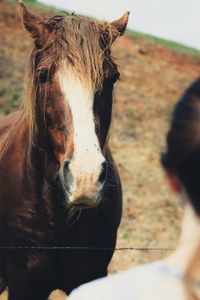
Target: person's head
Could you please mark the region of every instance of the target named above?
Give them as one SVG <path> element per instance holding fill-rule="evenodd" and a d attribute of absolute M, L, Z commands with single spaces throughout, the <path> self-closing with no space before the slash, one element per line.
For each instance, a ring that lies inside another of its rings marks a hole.
<path fill-rule="evenodd" d="M 167 137 L 167 147 L 166 152 L 162 154 L 161 161 L 164 168 L 170 178 L 171 183 L 173 190 L 181 191 L 182 187 L 184 188 L 193 207 L 196 213 L 200 216 L 200 77 L 187 89 L 175 107 L 169 131 Z"/>

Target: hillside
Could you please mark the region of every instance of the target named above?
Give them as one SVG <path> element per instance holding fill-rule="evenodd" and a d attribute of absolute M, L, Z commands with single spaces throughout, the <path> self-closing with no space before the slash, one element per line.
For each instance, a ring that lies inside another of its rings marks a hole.
<path fill-rule="evenodd" d="M 164 147 L 164 137 L 168 127 L 168 123 L 173 106 L 176 100 L 187 86 L 191 82 L 200 74 L 200 55 L 193 56 L 173 50 L 140 35 L 128 35 L 119 39 L 113 46 L 113 53 L 116 58 L 121 70 L 121 79 L 116 88 L 112 130 L 110 136 L 110 144 L 122 178 L 124 197 L 124 204 L 123 217 L 118 238 L 118 247 L 163 247 L 171 248 L 175 247 L 178 238 L 181 215 L 181 210 L 178 205 L 178 200 L 168 191 L 159 162 L 159 156 Z M 9 113 L 17 108 L 21 97 L 25 66 L 32 42 L 28 35 L 21 27 L 19 17 L 17 4 L 0 1 L 0 116 Z M 140 263 L 147 262 L 165 256 L 169 252 L 161 251 L 117 251 L 110 266 L 111 273 Z"/>

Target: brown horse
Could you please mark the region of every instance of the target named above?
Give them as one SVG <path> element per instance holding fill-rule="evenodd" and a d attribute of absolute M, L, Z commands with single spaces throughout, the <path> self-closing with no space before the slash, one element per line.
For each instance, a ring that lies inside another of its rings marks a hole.
<path fill-rule="evenodd" d="M 99 23 L 82 16 L 65 14 L 48 19 L 44 19 L 30 12 L 21 1 L 20 6 L 23 24 L 34 40 L 34 47 L 30 56 L 26 79 L 25 95 L 22 110 L 5 117 L 0 123 L 0 247 L 0 286 L 1 290 L 8 284 L 10 300 L 44 300 L 52 290 L 59 288 L 68 293 L 74 288 L 83 283 L 108 274 L 106 269 L 114 251 L 96 250 L 47 250 L 52 247 L 94 247 L 98 248 L 115 247 L 117 230 L 120 222 L 122 201 L 120 180 L 107 144 L 107 138 L 111 120 L 113 85 L 120 76 L 116 63 L 112 60 L 110 47 L 115 39 L 124 33 L 128 19 L 128 12 L 120 20 L 110 23 Z"/>

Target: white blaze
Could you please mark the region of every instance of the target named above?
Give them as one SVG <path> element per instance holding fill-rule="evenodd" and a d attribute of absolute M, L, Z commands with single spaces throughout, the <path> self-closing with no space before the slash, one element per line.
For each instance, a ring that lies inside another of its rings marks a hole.
<path fill-rule="evenodd" d="M 91 174 L 97 170 L 101 171 L 101 164 L 105 160 L 101 153 L 99 142 L 95 131 L 95 127 L 93 110 L 94 92 L 88 87 L 77 77 L 75 75 L 72 69 L 60 73 L 60 78 L 63 92 L 66 98 L 66 100 L 71 110 L 73 126 L 74 134 L 74 154 L 72 159 L 72 163 L 78 165 L 80 173 L 87 173 Z"/>

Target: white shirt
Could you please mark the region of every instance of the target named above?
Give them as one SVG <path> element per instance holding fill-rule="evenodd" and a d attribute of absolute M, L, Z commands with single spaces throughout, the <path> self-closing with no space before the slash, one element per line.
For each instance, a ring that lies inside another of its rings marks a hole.
<path fill-rule="evenodd" d="M 185 290 L 185 286 L 181 279 L 182 273 L 170 267 L 163 261 L 153 263 L 139 266 L 123 272 L 103 278 L 94 281 L 83 285 L 72 292 L 69 297 L 69 300 L 139 300 L 181 300 L 188 299 Z"/>

